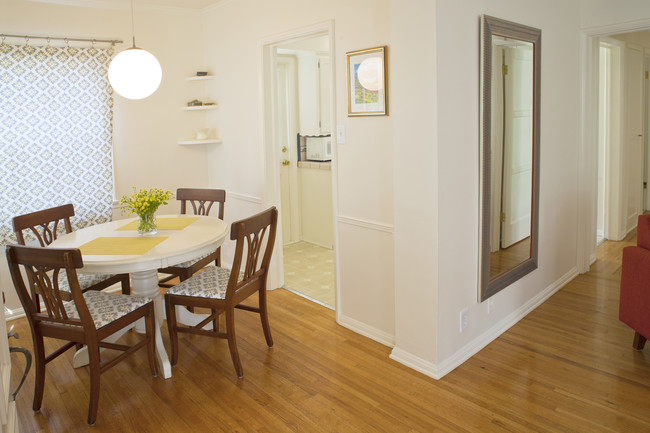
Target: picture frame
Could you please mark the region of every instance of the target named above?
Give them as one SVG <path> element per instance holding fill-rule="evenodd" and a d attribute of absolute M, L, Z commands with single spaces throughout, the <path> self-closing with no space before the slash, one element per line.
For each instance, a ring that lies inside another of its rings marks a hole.
<path fill-rule="evenodd" d="M 347 52 L 348 112 L 348 116 L 377 116 L 388 115 L 388 103 L 386 57 L 387 45 L 373 48 Z"/>

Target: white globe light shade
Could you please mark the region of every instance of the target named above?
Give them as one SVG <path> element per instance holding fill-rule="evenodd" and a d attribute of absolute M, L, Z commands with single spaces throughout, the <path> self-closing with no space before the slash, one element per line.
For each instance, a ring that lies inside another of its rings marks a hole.
<path fill-rule="evenodd" d="M 109 81 L 115 91 L 122 96 L 129 99 L 142 99 L 147 97 L 154 93 L 160 84 L 162 76 L 161 66 L 155 57 L 150 53 L 145 50 L 138 48 L 131 48 L 118 53 L 109 65 L 108 74 Z"/>
<path fill-rule="evenodd" d="M 367 89 L 373 91 L 377 91 L 384 88 L 384 80 L 382 59 L 379 57 L 371 57 L 362 61 L 357 70 L 357 76 L 362 86 Z"/>

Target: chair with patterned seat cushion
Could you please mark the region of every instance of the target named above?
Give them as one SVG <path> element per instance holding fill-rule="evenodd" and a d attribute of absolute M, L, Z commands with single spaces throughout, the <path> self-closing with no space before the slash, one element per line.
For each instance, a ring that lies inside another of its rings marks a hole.
<path fill-rule="evenodd" d="M 251 217 L 235 222 L 231 225 L 230 238 L 236 241 L 232 270 L 210 265 L 200 272 L 166 291 L 165 298 L 167 323 L 172 347 L 172 365 L 176 365 L 178 358 L 178 333 L 183 332 L 227 339 L 232 360 L 238 377 L 243 377 L 243 370 L 236 345 L 234 313 L 235 308 L 260 314 L 261 322 L 267 345 L 272 348 L 273 343 L 268 320 L 266 290 L 268 272 L 275 239 L 278 213 L 276 208 L 272 207 L 266 211 Z M 202 321 L 194 326 L 184 326 L 177 321 L 176 306 L 209 308 L 212 312 Z M 220 332 L 215 324 L 217 316 L 225 312 L 226 332 Z M 255 293 L 258 293 L 258 306 L 253 306 L 241 303 Z M 213 330 L 203 329 L 211 320 L 213 324 Z"/>
<path fill-rule="evenodd" d="M 42 247 L 50 245 L 62 233 L 66 234 L 73 232 L 70 218 L 75 215 L 73 204 L 67 204 L 18 216 L 13 218 L 13 228 L 19 244 L 26 245 L 26 237 L 30 236 L 35 238 Z M 88 274 L 78 273 L 79 284 L 83 291 L 90 290 L 101 290 L 109 287 L 120 282 L 122 293 L 128 295 L 130 291 L 130 283 L 129 274 Z M 61 290 L 69 293 L 66 278 L 62 277 L 59 282 Z"/>
<path fill-rule="evenodd" d="M 181 203 L 180 214 L 187 214 L 188 208 L 188 202 L 191 205 L 194 215 L 200 215 L 205 216 L 209 215 L 213 205 L 218 202 L 218 208 L 217 217 L 223 221 L 224 215 L 224 206 L 226 198 L 226 191 L 221 189 L 211 189 L 177 188 L 176 197 Z M 220 247 L 216 251 L 199 258 L 170 266 L 165 268 L 158 269 L 158 273 L 169 274 L 159 280 L 159 286 L 168 288 L 173 286 L 169 281 L 174 278 L 178 277 L 180 281 L 184 281 L 209 264 L 214 261 L 216 266 L 220 266 Z"/>
<path fill-rule="evenodd" d="M 44 394 L 45 368 L 47 364 L 71 348 L 86 345 L 88 349 L 90 381 L 88 424 L 93 425 L 97 417 L 101 374 L 139 349 L 147 345 L 149 369 L 152 375 L 157 376 L 155 361 L 154 305 L 152 300 L 148 298 L 90 290 L 82 293 L 76 270 L 84 266 L 80 250 L 7 245 L 6 253 L 12 280 L 30 325 L 33 339 L 35 366 L 35 385 L 33 411 L 40 411 Z M 116 332 L 132 326 L 140 319 L 144 319 L 146 334 L 132 346 L 102 341 Z M 44 344 L 44 337 L 67 341 L 59 348 L 46 356 Z M 72 300 L 67 301 L 58 285 L 62 274 L 66 278 Z M 101 359 L 100 348 L 122 352 L 111 359 Z M 27 275 L 30 288 L 26 286 L 20 269 L 21 265 Z M 45 307 L 43 313 L 38 306 L 40 298 Z M 123 376 L 118 380 L 129 380 Z"/>

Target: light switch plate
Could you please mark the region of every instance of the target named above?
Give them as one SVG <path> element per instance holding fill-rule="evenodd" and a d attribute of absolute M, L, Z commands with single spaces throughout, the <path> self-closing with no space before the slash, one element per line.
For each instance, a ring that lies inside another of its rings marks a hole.
<path fill-rule="evenodd" d="M 345 125 L 337 125 L 337 144 L 345 144 L 346 142 L 346 138 Z"/>

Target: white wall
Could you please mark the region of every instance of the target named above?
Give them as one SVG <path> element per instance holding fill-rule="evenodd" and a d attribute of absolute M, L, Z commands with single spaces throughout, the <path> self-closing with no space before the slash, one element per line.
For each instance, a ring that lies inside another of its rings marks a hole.
<path fill-rule="evenodd" d="M 580 135 L 580 68 L 579 9 L 577 3 L 560 0 L 542 2 L 506 0 L 456 2 L 449 0 L 438 0 L 438 77 L 440 197 L 440 244 L 445 251 L 440 257 L 439 297 L 442 308 L 439 315 L 438 363 L 442 364 L 465 346 L 488 336 L 488 330 L 522 308 L 545 290 L 576 273 L 577 184 L 578 146 Z M 539 268 L 494 296 L 494 311 L 488 316 L 486 303 L 477 303 L 478 277 L 478 221 L 479 211 L 478 184 L 479 127 L 467 128 L 468 123 L 478 125 L 479 57 L 477 53 L 479 34 L 478 20 L 482 13 L 542 29 L 541 78 Z M 469 306 L 469 329 L 459 335 L 459 311 Z M 472 53 L 466 56 L 459 53 Z"/>
<path fill-rule="evenodd" d="M 271 2 L 263 0 L 225 1 L 203 15 L 208 56 L 207 64 L 217 75 L 217 94 L 220 107 L 218 124 L 224 144 L 210 152 L 209 171 L 211 186 L 227 189 L 231 193 L 226 213 L 234 219 L 253 207 L 261 208 L 273 204 L 271 193 L 273 186 L 266 184 L 265 161 L 269 149 L 265 148 L 262 82 L 262 47 L 284 33 L 334 19 L 335 35 L 332 60 L 335 64 L 336 123 L 346 126 L 348 143 L 336 147 L 332 175 L 338 177 L 338 189 L 333 193 L 338 200 L 338 219 L 340 294 L 337 306 L 338 321 L 352 327 L 360 324 L 374 338 L 390 342 L 394 333 L 393 258 L 392 226 L 393 222 L 392 146 L 391 117 L 361 118 L 347 118 L 346 52 L 390 43 L 388 0 L 332 1 L 279 0 Z"/>
<path fill-rule="evenodd" d="M 649 19 L 650 17 L 650 10 L 647 0 L 580 0 L 581 8 L 581 28 L 586 29 L 615 25 L 623 23 L 632 23 Z"/>
<path fill-rule="evenodd" d="M 580 20 L 578 3 L 557 0 L 549 2 L 504 0 L 470 1 L 437 0 L 435 13 L 427 2 L 415 0 L 407 3 L 408 12 L 402 9 L 402 2 L 396 2 L 392 12 L 393 49 L 404 48 L 403 58 L 393 64 L 396 76 L 402 63 L 411 64 L 420 57 L 428 69 L 435 65 L 429 74 L 432 84 L 423 77 L 413 80 L 422 86 L 423 96 L 435 95 L 435 106 L 426 112 L 436 119 L 412 124 L 405 118 L 424 108 L 412 102 L 413 110 L 394 117 L 395 150 L 409 137 L 409 150 L 416 150 L 417 161 L 410 162 L 404 155 L 396 156 L 396 228 L 396 346 L 392 357 L 435 377 L 445 374 L 495 338 L 576 273 L 577 184 L 578 146 L 580 135 L 580 40 L 578 31 Z M 493 297 L 494 309 L 488 315 L 486 303 L 478 303 L 479 175 L 479 16 L 486 14 L 542 29 L 540 222 L 539 268 Z M 459 312 L 469 308 L 469 328 L 459 333 Z M 436 273 L 434 282 L 420 263 L 433 260 Z M 430 187 L 425 166 L 434 171 L 435 179 Z M 429 27 L 427 32 L 409 35 L 408 30 Z M 408 94 L 414 84 L 405 84 L 400 93 Z M 426 49 L 435 37 L 435 51 L 433 55 Z M 419 232 L 432 246 L 416 240 Z M 433 130 L 422 131 L 422 124 L 434 125 Z M 416 249 L 409 253 L 409 244 L 416 245 Z M 409 163 L 414 164 L 416 175 L 409 168 Z M 414 205 L 409 199 L 423 202 Z M 425 314 L 438 317 L 429 320 Z M 432 233 L 426 224 L 433 224 Z M 425 16 L 431 24 L 425 26 Z"/>
<path fill-rule="evenodd" d="M 642 31 L 630 33 L 614 35 L 610 36 L 613 38 L 628 43 L 639 45 L 645 48 L 650 48 L 650 30 Z"/>
<path fill-rule="evenodd" d="M 393 123 L 394 166 L 395 270 L 395 346 L 392 357 L 415 367 L 422 363 L 421 371 L 431 371 L 436 361 L 436 338 L 440 306 L 438 302 L 439 248 L 439 193 L 438 124 L 436 42 L 435 26 L 436 8 L 435 3 L 427 0 L 392 0 L 391 5 L 391 38 L 389 72 L 391 87 L 391 116 Z"/>

